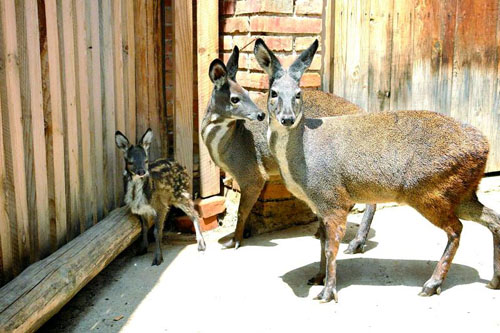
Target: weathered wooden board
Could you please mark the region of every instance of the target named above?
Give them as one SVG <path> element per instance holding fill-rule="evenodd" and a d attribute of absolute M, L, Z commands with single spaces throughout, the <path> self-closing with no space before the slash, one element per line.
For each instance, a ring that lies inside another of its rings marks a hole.
<path fill-rule="evenodd" d="M 215 163 L 211 160 L 208 150 L 201 137 L 201 125 L 211 94 L 213 87 L 208 75 L 208 69 L 210 64 L 213 59 L 218 58 L 219 52 L 218 48 L 219 38 L 218 25 L 212 23 L 218 20 L 218 0 L 198 1 L 197 8 L 197 17 L 204 18 L 197 21 L 197 52 L 198 56 L 197 60 L 198 64 L 198 112 L 199 134 L 200 178 L 200 195 L 205 198 L 220 193 L 220 177 L 219 170 Z"/>
<path fill-rule="evenodd" d="M 190 178 L 190 184 L 192 184 L 193 172 L 193 65 L 193 53 L 192 28 L 193 24 L 192 11 L 192 3 L 189 1 L 174 1 L 174 32 L 175 90 L 175 157 L 178 162 L 186 167 L 188 173 Z"/>
<path fill-rule="evenodd" d="M 126 208 L 119 208 L 110 213 L 106 218 L 68 243 L 46 258 L 31 265 L 16 278 L 0 289 L 0 322 L 4 331 L 33 332 L 57 312 L 84 286 L 113 260 L 120 253 L 130 245 L 141 233 L 140 221 L 128 213 Z"/>

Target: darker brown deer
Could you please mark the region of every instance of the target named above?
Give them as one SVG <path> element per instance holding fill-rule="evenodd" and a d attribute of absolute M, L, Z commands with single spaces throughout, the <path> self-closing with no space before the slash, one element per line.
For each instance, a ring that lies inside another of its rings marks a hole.
<path fill-rule="evenodd" d="M 287 187 L 294 195 L 303 200 L 321 217 L 322 238 L 322 255 L 319 273 L 311 281 L 325 286 L 317 298 L 323 301 L 337 300 L 336 279 L 336 258 L 340 241 L 345 234 L 347 213 L 353 202 L 372 204 L 386 202 L 396 202 L 409 205 L 446 233 L 448 241 L 443 254 L 429 280 L 424 284 L 420 295 L 427 296 L 440 293 L 442 285 L 458 248 L 462 226 L 461 219 L 477 222 L 487 227 L 493 235 L 494 257 L 494 275 L 488 286 L 495 289 L 500 289 L 500 217 L 498 213 L 482 205 L 478 200 L 476 192 L 485 169 L 489 148 L 486 138 L 474 127 L 460 123 L 449 117 L 430 111 L 401 111 L 360 114 L 314 119 L 307 118 L 303 111 L 303 100 L 299 83 L 301 77 L 311 63 L 318 46 L 317 40 L 304 51 L 288 69 L 283 68 L 276 57 L 261 40 L 257 40 L 254 49 L 258 62 L 270 77 L 269 97 L 267 103 L 269 118 L 268 142 Z"/>
<path fill-rule="evenodd" d="M 235 179 L 241 188 L 241 197 L 239 206 L 237 223 L 234 238 L 225 244 L 226 247 L 239 247 L 242 241 L 247 218 L 252 208 L 256 202 L 269 176 L 279 175 L 279 169 L 268 147 L 266 138 L 267 128 L 267 123 L 262 121 L 266 116 L 261 110 L 266 109 L 266 97 L 260 98 L 255 105 L 249 96 L 247 91 L 236 82 L 236 75 L 238 68 L 239 49 L 235 47 L 226 67 L 222 61 L 216 59 L 210 64 L 209 75 L 214 87 L 208 107 L 202 123 L 201 135 L 213 161 L 229 175 Z M 325 92 L 308 90 L 304 92 L 304 112 L 313 118 L 326 115 L 334 116 L 344 114 L 354 114 L 363 112 L 362 109 L 342 98 Z M 356 238 L 351 241 L 346 252 L 350 253 L 361 252 L 365 242 L 376 206 L 368 206 Z"/>
<path fill-rule="evenodd" d="M 132 145 L 126 137 L 119 130 L 114 134 L 117 147 L 124 152 L 125 164 L 124 180 L 125 186 L 125 202 L 132 213 L 138 215 L 141 220 L 142 228 L 141 253 L 146 253 L 148 245 L 147 232 L 153 218 L 155 227 L 154 231 L 156 247 L 152 265 L 160 265 L 163 260 L 161 243 L 163 235 L 164 221 L 171 205 L 184 211 L 192 220 L 195 228 L 198 247 L 198 251 L 204 251 L 206 247 L 199 225 L 199 218 L 189 192 L 189 177 L 185 168 L 176 162 L 161 158 L 149 164 L 149 149 L 153 136 L 152 130 L 148 129 L 136 145 Z"/>

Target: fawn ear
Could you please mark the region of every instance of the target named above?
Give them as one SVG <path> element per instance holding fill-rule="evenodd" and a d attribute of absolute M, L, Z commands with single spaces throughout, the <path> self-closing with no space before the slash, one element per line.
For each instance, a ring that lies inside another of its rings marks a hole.
<path fill-rule="evenodd" d="M 281 76 L 284 72 L 282 67 L 279 61 L 272 51 L 268 48 L 264 41 L 260 38 L 256 40 L 254 48 L 254 54 L 259 64 L 270 77 L 275 79 Z"/>
<path fill-rule="evenodd" d="M 319 43 L 317 38 L 307 49 L 303 51 L 290 67 L 289 70 L 290 75 L 297 81 L 300 81 L 301 77 L 311 64 L 318 47 Z"/>
<path fill-rule="evenodd" d="M 115 134 L 115 141 L 118 148 L 124 152 L 128 152 L 127 151 L 130 146 L 129 140 L 127 138 L 124 134 L 119 131 L 116 131 Z"/>
<path fill-rule="evenodd" d="M 231 55 L 226 65 L 228 73 L 228 76 L 231 80 L 236 81 L 236 75 L 238 70 L 239 54 L 239 47 L 235 46 Z"/>
<path fill-rule="evenodd" d="M 209 70 L 209 75 L 211 80 L 215 85 L 216 89 L 220 89 L 227 81 L 228 77 L 228 71 L 226 67 L 222 61 L 218 59 L 214 59 L 210 65 Z"/>
<path fill-rule="evenodd" d="M 151 128 L 148 128 L 147 130 L 142 137 L 139 142 L 139 145 L 143 147 L 146 151 L 147 152 L 149 148 L 152 141 L 153 135 Z"/>

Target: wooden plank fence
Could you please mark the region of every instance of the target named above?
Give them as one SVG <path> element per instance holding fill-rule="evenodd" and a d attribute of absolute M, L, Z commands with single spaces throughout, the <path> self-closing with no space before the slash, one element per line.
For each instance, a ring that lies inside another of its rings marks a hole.
<path fill-rule="evenodd" d="M 500 17 L 498 0 L 475 1 L 471 0 L 414 0 L 404 1 L 382 0 L 329 0 L 333 8 L 331 28 L 326 33 L 326 38 L 333 39 L 329 64 L 331 69 L 323 71 L 330 81 L 325 87 L 372 112 L 393 109 L 428 109 L 437 111 L 478 127 L 488 137 L 491 147 L 487 171 L 500 171 L 500 88 L 499 83 L 500 53 Z"/>
<path fill-rule="evenodd" d="M 123 131 L 133 142 L 148 127 L 155 127 L 156 142 L 152 148 L 152 156 L 167 155 L 166 120 L 164 113 L 161 13 L 164 1 L 126 0 L 1 0 L 0 5 L 0 150 L 0 286 L 19 274 L 28 264 L 45 257 L 102 219 L 113 209 L 121 204 L 123 192 L 122 177 L 123 161 L 115 146 L 114 137 L 115 130 Z"/>

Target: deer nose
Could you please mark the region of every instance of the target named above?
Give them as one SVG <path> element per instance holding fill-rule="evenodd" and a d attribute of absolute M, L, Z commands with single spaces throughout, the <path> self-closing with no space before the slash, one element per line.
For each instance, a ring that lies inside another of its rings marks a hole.
<path fill-rule="evenodd" d="M 294 124 L 294 119 L 292 118 L 282 118 L 281 120 L 281 124 L 285 126 L 290 126 Z"/>
<path fill-rule="evenodd" d="M 139 171 L 138 169 L 137 175 L 141 176 L 141 177 L 145 175 L 145 173 L 146 173 L 144 169 L 140 169 Z"/>
<path fill-rule="evenodd" d="M 257 117 L 258 121 L 263 121 L 265 118 L 265 113 L 262 112 L 258 114 Z"/>

